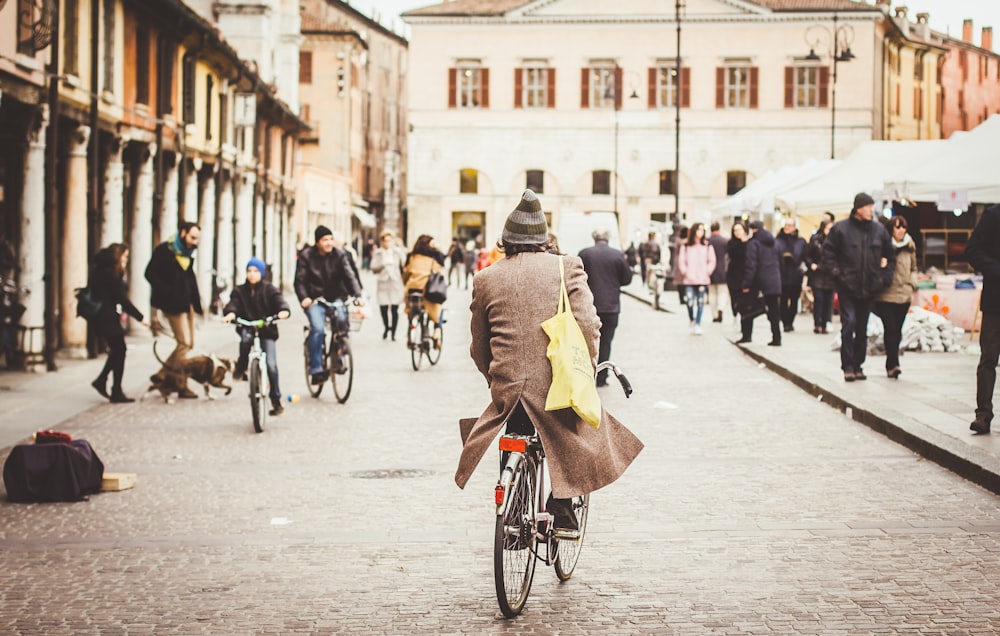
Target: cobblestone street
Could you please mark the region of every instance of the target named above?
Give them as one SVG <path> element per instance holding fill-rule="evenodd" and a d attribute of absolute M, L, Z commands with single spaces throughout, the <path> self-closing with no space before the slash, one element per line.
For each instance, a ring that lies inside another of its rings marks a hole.
<path fill-rule="evenodd" d="M 632 379 L 636 394 L 627 401 L 615 385 L 601 391 L 606 404 L 647 446 L 622 480 L 592 495 L 587 540 L 574 578 L 559 584 L 552 569 L 539 565 L 524 614 L 506 621 L 497 610 L 492 569 L 494 455 L 488 455 L 464 492 L 452 480 L 460 449 L 457 420 L 478 414 L 488 403 L 489 392 L 468 356 L 468 291 L 452 289 L 442 360 L 414 373 L 403 342 L 382 341 L 377 312 L 354 338 L 356 384 L 347 405 L 337 404 L 328 385 L 319 400 L 306 396 L 301 357 L 301 311 L 280 327 L 279 360 L 283 392 L 304 396 L 258 435 L 252 430 L 244 383 L 229 396 L 164 404 L 156 394 L 130 405 L 105 405 L 66 421 L 58 428 L 90 441 L 109 472 L 137 472 L 135 489 L 96 495 L 84 503 L 35 505 L 0 503 L 0 633 L 11 634 L 789 634 L 993 634 L 1000 630 L 1000 509 L 996 496 L 853 421 L 747 358 L 729 342 L 732 327 L 709 323 L 702 338 L 688 335 L 686 315 L 661 313 L 626 297 L 612 356 Z"/>

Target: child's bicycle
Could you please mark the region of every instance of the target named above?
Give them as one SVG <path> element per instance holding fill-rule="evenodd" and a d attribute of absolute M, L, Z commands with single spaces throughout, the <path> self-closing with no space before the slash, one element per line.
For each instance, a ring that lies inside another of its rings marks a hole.
<path fill-rule="evenodd" d="M 497 599 L 502 613 L 509 618 L 520 614 L 528 597 L 537 560 L 553 566 L 560 581 L 567 581 L 575 570 L 585 534 L 589 508 L 589 494 L 571 498 L 572 506 L 579 530 L 553 529 L 554 516 L 545 509 L 548 496 L 546 457 L 538 435 L 504 435 L 500 438 L 499 447 L 502 453 L 509 453 L 495 489 L 496 517 L 494 548 L 494 574 Z M 596 371 L 610 369 L 618 379 L 627 398 L 633 392 L 629 381 L 616 365 L 608 361 L 598 364 Z"/>
<path fill-rule="evenodd" d="M 266 360 L 266 354 L 261 346 L 259 330 L 279 319 L 275 316 L 269 316 L 263 319 L 247 320 L 238 317 L 234 319 L 236 324 L 252 331 L 253 337 L 253 343 L 248 355 L 247 366 L 249 393 L 254 430 L 258 433 L 263 432 L 268 406 L 270 390 Z"/>

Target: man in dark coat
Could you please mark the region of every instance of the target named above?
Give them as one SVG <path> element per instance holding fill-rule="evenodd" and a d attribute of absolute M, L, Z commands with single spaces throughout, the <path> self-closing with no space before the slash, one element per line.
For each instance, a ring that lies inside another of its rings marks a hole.
<path fill-rule="evenodd" d="M 168 323 L 176 341 L 176 346 L 159 371 L 150 378 L 156 384 L 163 382 L 169 372 L 174 378 L 181 398 L 196 398 L 197 394 L 187 388 L 187 376 L 184 370 L 184 362 L 194 343 L 194 314 L 204 314 L 195 271 L 193 254 L 197 247 L 200 237 L 200 225 L 190 222 L 180 224 L 179 233 L 156 247 L 145 271 L 145 277 L 151 286 L 151 306 L 161 311 Z"/>
<path fill-rule="evenodd" d="M 618 323 L 620 310 L 620 289 L 631 282 L 633 271 L 629 267 L 622 252 L 609 246 L 609 232 L 603 228 L 593 232 L 594 246 L 582 250 L 579 254 L 588 277 L 588 283 L 594 298 L 594 304 L 601 322 L 598 362 L 602 362 L 610 359 L 611 345 Z M 597 376 L 597 386 L 606 386 L 608 372 L 602 369 Z"/>
<path fill-rule="evenodd" d="M 321 224 L 314 232 L 315 245 L 302 249 L 297 262 L 294 286 L 297 297 L 309 320 L 310 329 L 307 341 L 309 352 L 309 369 L 311 384 L 322 384 L 330 375 L 324 370 L 322 358 L 327 308 L 313 302 L 321 297 L 335 304 L 338 328 L 342 331 L 348 331 L 347 307 L 343 301 L 349 296 L 360 297 L 361 289 L 346 251 L 336 247 L 333 232 Z M 334 372 L 342 369 L 338 358 Z"/>
<path fill-rule="evenodd" d="M 752 236 L 747 243 L 745 271 L 742 289 L 743 294 L 753 298 L 763 293 L 767 316 L 771 326 L 772 336 L 769 346 L 781 346 L 781 338 L 779 304 L 781 289 L 781 279 L 779 265 L 779 254 L 776 247 L 774 235 L 765 229 L 762 221 L 752 221 L 749 227 Z M 743 315 L 742 320 L 742 337 L 737 343 L 750 343 L 752 336 L 753 316 L 749 317 Z"/>
<path fill-rule="evenodd" d="M 785 332 L 790 332 L 794 330 L 793 323 L 798 310 L 802 290 L 803 276 L 805 270 L 803 264 L 807 245 L 804 239 L 799 236 L 794 218 L 788 217 L 783 228 L 776 238 L 776 245 L 781 256 L 780 267 L 782 286 L 780 301 L 780 313 Z"/>
<path fill-rule="evenodd" d="M 987 209 L 967 242 L 966 257 L 976 270 L 982 273 L 984 279 L 980 305 L 983 313 L 980 336 L 981 355 L 977 368 L 977 403 L 975 418 L 969 428 L 978 434 L 989 434 L 993 414 L 993 395 L 996 382 L 996 370 L 1000 356 L 1000 204 Z"/>
<path fill-rule="evenodd" d="M 874 200 L 864 192 L 855 196 L 853 208 L 849 217 L 833 225 L 824 243 L 822 266 L 832 277 L 838 294 L 841 320 L 841 364 L 846 382 L 867 379 L 862 370 L 867 351 L 867 326 L 875 295 L 888 285 L 895 270 L 895 252 L 889 235 L 881 223 L 873 222 Z"/>
<path fill-rule="evenodd" d="M 710 234 L 708 238 L 708 242 L 715 252 L 716 260 L 716 266 L 710 277 L 710 283 L 708 291 L 710 311 L 715 323 L 722 323 L 723 313 L 719 306 L 719 300 L 722 288 L 726 283 L 726 255 L 728 240 L 721 233 L 721 225 L 717 222 L 712 222 L 710 228 Z"/>

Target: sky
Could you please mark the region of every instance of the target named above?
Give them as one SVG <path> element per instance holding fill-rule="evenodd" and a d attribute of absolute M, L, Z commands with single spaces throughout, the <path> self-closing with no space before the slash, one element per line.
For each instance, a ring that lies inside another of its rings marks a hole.
<path fill-rule="evenodd" d="M 1000 0 L 893 0 L 892 7 L 907 6 L 910 19 L 914 20 L 917 13 L 926 12 L 930 14 L 930 22 L 932 29 L 960 38 L 962 33 L 962 23 L 965 18 L 974 19 L 974 44 L 979 45 L 982 26 L 990 26 L 994 27 L 994 50 L 1000 49 L 1000 12 Z M 382 23 L 390 27 L 394 19 L 398 29 L 403 27 L 403 22 L 397 17 L 401 12 L 430 5 L 437 4 L 437 0 L 349 0 L 351 5 L 370 15 L 373 9 L 380 14 Z"/>

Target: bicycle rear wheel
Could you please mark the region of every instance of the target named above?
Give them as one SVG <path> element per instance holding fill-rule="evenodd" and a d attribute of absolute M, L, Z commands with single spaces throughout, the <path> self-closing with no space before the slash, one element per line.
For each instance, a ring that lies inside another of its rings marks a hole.
<path fill-rule="evenodd" d="M 266 406 L 263 401 L 267 398 L 262 395 L 261 379 L 261 371 L 260 366 L 257 360 L 253 360 L 249 368 L 249 393 L 254 430 L 258 433 L 263 433 L 266 414 Z"/>
<path fill-rule="evenodd" d="M 557 576 L 562 582 L 571 578 L 577 564 L 584 539 L 589 508 L 589 493 L 580 497 L 572 497 L 572 504 L 579 527 L 579 536 L 574 539 L 559 539 L 557 542 L 556 557 L 554 565 Z"/>
<path fill-rule="evenodd" d="M 433 336 L 436 325 L 430 320 L 429 315 L 425 315 L 425 333 L 428 335 L 426 340 L 428 347 L 426 354 L 428 360 L 432 366 L 437 364 L 440 359 L 443 345 L 443 328 L 439 331 L 440 335 L 436 347 Z"/>
<path fill-rule="evenodd" d="M 316 385 L 312 384 L 312 377 L 310 371 L 310 365 L 309 361 L 310 357 L 309 351 L 308 340 L 309 327 L 305 327 L 305 339 L 303 345 L 304 363 L 305 377 L 307 389 L 310 395 L 314 398 L 319 398 L 323 388 L 323 383 L 317 384 Z"/>
<path fill-rule="evenodd" d="M 421 364 L 421 358 L 423 354 L 422 347 L 422 336 L 421 319 L 419 315 L 410 318 L 407 334 L 407 345 L 411 353 L 411 363 L 414 371 L 419 371 Z"/>
<path fill-rule="evenodd" d="M 353 381 L 353 357 L 349 341 L 346 339 L 340 341 L 341 353 L 341 361 L 345 369 L 343 373 L 331 373 L 331 380 L 333 385 L 333 389 L 338 402 L 342 404 L 346 402 L 351 392 Z"/>
<path fill-rule="evenodd" d="M 529 593 L 536 564 L 536 539 L 532 523 L 534 515 L 535 489 L 533 464 L 527 457 L 517 464 L 514 477 L 511 482 L 508 502 L 496 521 L 494 551 L 494 575 L 498 604 L 503 614 L 509 618 L 518 615 L 523 608 Z"/>

